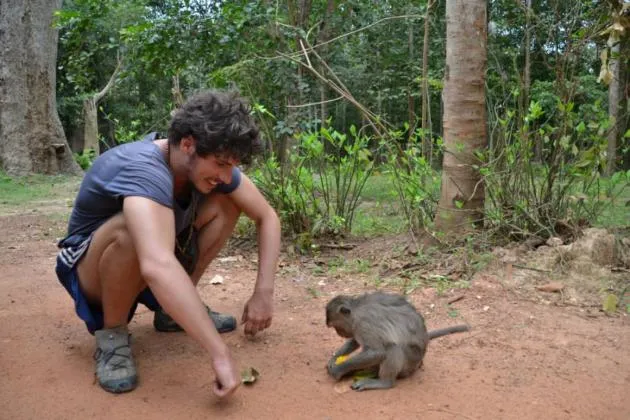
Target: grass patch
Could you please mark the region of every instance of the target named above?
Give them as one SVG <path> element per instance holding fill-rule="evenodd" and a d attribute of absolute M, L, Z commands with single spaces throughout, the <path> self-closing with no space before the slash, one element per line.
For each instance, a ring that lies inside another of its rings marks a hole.
<path fill-rule="evenodd" d="M 630 226 L 630 185 L 626 184 L 616 185 L 611 194 L 611 198 L 603 197 L 600 199 L 606 202 L 606 206 L 593 225 L 604 228 Z"/>
<path fill-rule="evenodd" d="M 389 178 L 381 173 L 375 172 L 366 182 L 361 194 L 361 203 L 356 211 L 351 232 L 354 235 L 359 236 L 372 237 L 391 234 L 397 234 L 406 230 L 408 224 L 404 215 L 400 207 L 399 199 L 394 186 Z"/>
<path fill-rule="evenodd" d="M 27 205 L 34 202 L 49 200 L 72 200 L 76 194 L 80 185 L 81 177 L 57 175 L 52 176 L 48 175 L 33 175 L 22 177 L 11 177 L 0 171 L 0 205 L 11 207 L 18 207 Z"/>
<path fill-rule="evenodd" d="M 402 212 L 397 211 L 393 205 L 382 205 L 378 203 L 374 205 L 370 205 L 370 203 L 363 203 L 357 210 L 351 232 L 353 235 L 370 237 L 379 236 L 387 234 L 397 234 L 406 230 L 407 222 Z"/>
<path fill-rule="evenodd" d="M 373 201 L 381 203 L 391 202 L 398 199 L 397 198 L 395 187 L 386 176 L 378 172 L 374 172 L 368 179 L 361 193 L 362 200 L 367 201 Z"/>

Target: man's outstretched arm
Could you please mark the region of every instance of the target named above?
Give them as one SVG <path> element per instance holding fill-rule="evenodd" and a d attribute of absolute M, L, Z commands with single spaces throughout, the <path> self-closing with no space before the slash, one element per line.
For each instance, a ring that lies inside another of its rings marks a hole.
<path fill-rule="evenodd" d="M 275 211 L 248 177 L 242 174 L 241 184 L 230 196 L 234 202 L 255 224 L 257 229 L 258 251 L 258 273 L 253 295 L 246 304 L 242 320 L 245 325 L 245 333 L 254 334 L 271 326 L 273 307 L 273 295 L 276 269 L 280 251 L 281 235 L 280 221 Z"/>
<path fill-rule="evenodd" d="M 227 347 L 218 333 L 189 277 L 174 255 L 175 237 L 175 224 L 173 210 L 144 197 L 128 197 L 124 199 L 123 212 L 126 224 L 132 238 L 138 257 L 141 275 L 165 311 L 210 353 L 218 383 L 214 391 L 219 397 L 231 394 L 240 384 L 240 379 Z"/>

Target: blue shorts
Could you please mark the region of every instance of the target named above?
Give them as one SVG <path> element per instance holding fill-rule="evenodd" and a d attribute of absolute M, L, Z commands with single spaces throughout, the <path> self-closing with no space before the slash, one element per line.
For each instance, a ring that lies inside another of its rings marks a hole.
<path fill-rule="evenodd" d="M 84 295 L 80 288 L 79 277 L 77 271 L 78 263 L 87 250 L 92 237 L 88 237 L 77 246 L 64 248 L 57 254 L 56 271 L 57 277 L 75 302 L 75 311 L 79 318 L 84 321 L 88 330 L 92 335 L 95 331 L 103 328 L 103 314 L 102 307 L 97 304 L 90 303 Z M 128 317 L 128 321 L 131 321 L 135 313 L 138 303 L 141 303 L 153 311 L 159 310 L 160 306 L 156 299 L 149 288 L 145 288 L 138 296 L 131 308 Z"/>

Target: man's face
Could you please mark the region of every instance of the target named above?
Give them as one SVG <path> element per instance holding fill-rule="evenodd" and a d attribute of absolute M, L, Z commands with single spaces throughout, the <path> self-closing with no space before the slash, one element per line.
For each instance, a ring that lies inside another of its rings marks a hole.
<path fill-rule="evenodd" d="M 232 172 L 233 168 L 237 163 L 235 159 L 226 157 L 219 155 L 212 155 L 202 158 L 196 155 L 192 159 L 189 178 L 199 192 L 206 194 L 213 190 L 219 183 L 230 184 L 232 179 Z"/>
<path fill-rule="evenodd" d="M 188 179 L 200 193 L 206 194 L 213 190 L 219 183 L 229 184 L 232 179 L 232 171 L 234 166 L 238 164 L 236 159 L 223 155 L 210 155 L 202 158 L 195 153 L 195 141 L 190 137 L 181 140 L 181 148 L 188 157 Z"/>

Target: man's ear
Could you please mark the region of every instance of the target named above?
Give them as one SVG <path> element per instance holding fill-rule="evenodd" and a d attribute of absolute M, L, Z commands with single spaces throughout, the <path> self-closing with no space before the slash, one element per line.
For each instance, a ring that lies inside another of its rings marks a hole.
<path fill-rule="evenodd" d="M 182 138 L 180 142 L 180 150 L 184 152 L 186 155 L 191 156 L 195 154 L 196 150 L 196 143 L 194 137 L 191 135 L 189 135 Z"/>

